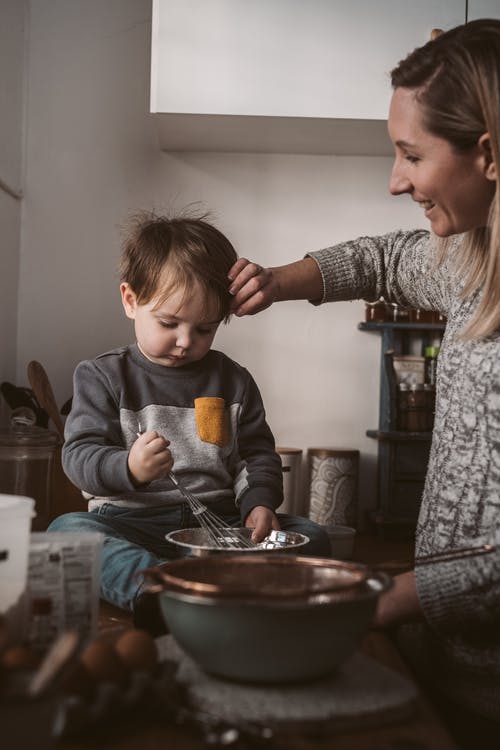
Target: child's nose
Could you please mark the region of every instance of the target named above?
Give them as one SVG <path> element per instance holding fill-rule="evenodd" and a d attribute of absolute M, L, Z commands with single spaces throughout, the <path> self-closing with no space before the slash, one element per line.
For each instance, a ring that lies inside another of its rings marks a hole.
<path fill-rule="evenodd" d="M 187 330 L 179 330 L 177 335 L 176 344 L 178 348 L 187 349 L 191 344 L 191 333 Z"/>

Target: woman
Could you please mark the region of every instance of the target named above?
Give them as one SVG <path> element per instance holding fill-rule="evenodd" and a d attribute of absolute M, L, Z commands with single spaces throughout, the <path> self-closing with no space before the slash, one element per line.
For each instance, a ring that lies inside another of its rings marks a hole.
<path fill-rule="evenodd" d="M 388 123 L 396 154 L 389 187 L 393 195 L 408 193 L 424 210 L 432 231 L 398 231 L 382 237 L 364 237 L 316 252 L 297 262 L 268 270 L 240 258 L 230 273 L 235 315 L 253 314 L 280 300 L 309 299 L 315 304 L 336 300 L 385 298 L 404 306 L 438 310 L 449 318 L 439 358 L 435 429 L 416 536 L 416 569 L 396 577 L 394 589 L 381 598 L 375 622 L 380 628 L 420 620 L 413 650 L 419 649 L 417 661 L 459 717 L 469 711 L 474 731 L 500 722 L 500 193 L 497 187 L 497 168 L 500 163 L 500 21 L 480 20 L 450 30 L 412 53 L 392 71 L 393 92 Z"/>

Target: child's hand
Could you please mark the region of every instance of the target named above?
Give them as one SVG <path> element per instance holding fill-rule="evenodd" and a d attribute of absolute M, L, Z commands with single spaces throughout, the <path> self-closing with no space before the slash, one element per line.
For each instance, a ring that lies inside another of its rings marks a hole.
<path fill-rule="evenodd" d="M 171 471 L 173 464 L 172 454 L 168 448 L 170 442 L 153 430 L 141 434 L 132 446 L 129 453 L 128 462 L 128 468 L 134 480 L 139 484 L 149 482 L 166 476 Z"/>
<path fill-rule="evenodd" d="M 255 506 L 248 515 L 245 521 L 245 527 L 254 527 L 251 539 L 254 543 L 259 543 L 269 534 L 272 529 L 277 530 L 281 529 L 279 522 L 273 511 L 264 506 Z"/>

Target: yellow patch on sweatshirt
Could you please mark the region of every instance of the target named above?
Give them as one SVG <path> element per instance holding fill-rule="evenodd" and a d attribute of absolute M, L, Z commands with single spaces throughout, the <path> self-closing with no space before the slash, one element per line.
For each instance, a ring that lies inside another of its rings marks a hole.
<path fill-rule="evenodd" d="M 201 397 L 194 400 L 196 424 L 199 437 L 202 441 L 214 444 L 222 447 L 227 444 L 229 437 L 229 432 L 225 408 L 225 399 L 218 397 Z"/>

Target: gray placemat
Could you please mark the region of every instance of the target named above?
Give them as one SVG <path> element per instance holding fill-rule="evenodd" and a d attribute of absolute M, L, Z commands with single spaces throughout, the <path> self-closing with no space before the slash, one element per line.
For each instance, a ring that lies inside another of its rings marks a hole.
<path fill-rule="evenodd" d="M 322 724 L 344 727 L 359 723 L 360 719 L 369 720 L 373 723 L 384 723 L 405 718 L 413 711 L 418 693 L 416 687 L 401 675 L 359 652 L 354 655 L 335 672 L 323 678 L 308 682 L 267 685 L 240 683 L 219 678 L 205 673 L 181 648 L 171 635 L 157 639 L 160 657 L 178 663 L 177 679 L 186 688 L 189 699 L 194 707 L 228 722 L 251 721 L 272 726 L 305 726 Z"/>

